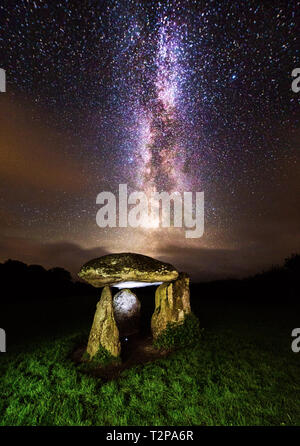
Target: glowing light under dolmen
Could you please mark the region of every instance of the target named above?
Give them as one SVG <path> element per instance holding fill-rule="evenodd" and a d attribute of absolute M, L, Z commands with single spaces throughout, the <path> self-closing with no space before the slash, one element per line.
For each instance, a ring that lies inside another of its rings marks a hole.
<path fill-rule="evenodd" d="M 148 282 L 130 281 L 124 281 L 126 282 L 122 282 L 111 284 L 112 287 L 115 287 L 119 289 L 129 288 L 137 288 L 141 287 L 154 286 L 162 284 L 164 282 Z"/>

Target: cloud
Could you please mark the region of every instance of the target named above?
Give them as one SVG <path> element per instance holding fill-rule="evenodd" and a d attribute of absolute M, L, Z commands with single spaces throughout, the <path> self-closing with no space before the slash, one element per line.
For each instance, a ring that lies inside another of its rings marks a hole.
<path fill-rule="evenodd" d="M 171 263 L 179 270 L 187 272 L 195 282 L 221 279 L 234 277 L 239 278 L 246 277 L 269 268 L 273 263 L 282 264 L 285 257 L 289 256 L 293 250 L 275 249 L 270 245 L 268 249 L 260 244 L 236 249 L 212 249 L 200 247 L 187 247 L 169 244 L 156 251 L 155 255 L 157 259 Z M 52 243 L 43 243 L 30 239 L 18 237 L 8 237 L 0 236 L 0 261 L 4 261 L 9 258 L 23 261 L 28 264 L 40 264 L 47 268 L 59 266 L 71 271 L 75 278 L 80 267 L 86 262 L 92 259 L 110 253 L 110 251 L 102 247 L 84 248 L 78 244 L 65 241 Z M 148 255 L 154 255 L 145 251 L 133 250 L 135 252 Z"/>
<path fill-rule="evenodd" d="M 8 237 L 0 236 L 0 261 L 4 261 L 9 258 L 22 261 L 28 264 L 40 264 L 45 267 L 49 268 L 57 266 L 65 268 L 70 271 L 75 275 L 84 263 L 93 258 L 99 257 L 108 253 L 105 249 L 97 247 L 88 249 L 83 248 L 77 244 L 68 242 L 42 243 L 31 239 L 16 237 Z"/>
<path fill-rule="evenodd" d="M 215 280 L 227 278 L 243 278 L 270 268 L 274 264 L 283 265 L 284 258 L 288 257 L 294 250 L 282 249 L 275 250 L 272 246 L 267 247 L 259 245 L 254 247 L 250 246 L 234 249 L 214 249 L 193 247 L 186 248 L 175 245 L 170 245 L 163 248 L 156 256 L 158 259 L 171 263 L 181 271 L 185 271 L 191 276 L 194 281 L 202 281 Z"/>
<path fill-rule="evenodd" d="M 157 256 L 160 259 L 174 264 L 179 270 L 187 272 L 195 281 L 200 280 L 213 280 L 234 277 L 242 277 L 247 276 L 253 267 L 255 271 L 253 264 L 249 268 L 249 255 L 246 257 L 246 253 L 241 250 L 229 249 L 215 249 L 191 247 L 187 248 L 181 247 L 174 245 L 169 245 L 162 250 Z"/>

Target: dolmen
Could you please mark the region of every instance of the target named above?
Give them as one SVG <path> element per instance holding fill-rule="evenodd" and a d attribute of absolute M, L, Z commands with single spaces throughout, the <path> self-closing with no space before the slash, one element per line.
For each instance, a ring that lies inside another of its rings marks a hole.
<path fill-rule="evenodd" d="M 111 357 L 119 358 L 121 350 L 120 336 L 127 336 L 134 333 L 137 329 L 139 322 L 140 303 L 137 297 L 130 289 L 138 287 L 158 285 L 155 294 L 155 308 L 151 321 L 151 328 L 154 341 L 159 338 L 168 328 L 170 323 L 173 327 L 184 323 L 186 316 L 191 313 L 189 283 L 189 278 L 187 274 L 178 272 L 172 265 L 144 255 L 133 253 L 117 253 L 107 255 L 91 260 L 82 266 L 78 274 L 79 277 L 95 287 L 103 287 L 101 297 L 97 305 L 90 333 L 86 352 L 89 358 L 93 359 L 99 352 L 107 352 Z M 116 287 L 121 290 L 113 297 L 111 287 Z"/>

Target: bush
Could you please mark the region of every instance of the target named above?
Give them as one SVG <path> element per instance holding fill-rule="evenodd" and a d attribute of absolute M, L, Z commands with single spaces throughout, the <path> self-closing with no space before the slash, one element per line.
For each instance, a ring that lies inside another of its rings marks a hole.
<path fill-rule="evenodd" d="M 196 343 L 200 339 L 203 329 L 200 328 L 200 324 L 198 318 L 193 314 L 188 314 L 185 318 L 183 323 L 179 325 L 176 323 L 168 323 L 167 327 L 161 334 L 154 342 L 154 346 L 159 349 L 164 349 L 168 350 L 173 349 L 177 347 L 183 347 L 192 345 Z"/>

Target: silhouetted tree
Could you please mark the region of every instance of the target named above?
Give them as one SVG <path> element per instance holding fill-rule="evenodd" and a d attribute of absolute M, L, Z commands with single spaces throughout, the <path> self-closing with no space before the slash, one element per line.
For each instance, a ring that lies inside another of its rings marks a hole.
<path fill-rule="evenodd" d="M 298 254 L 292 254 L 292 255 L 285 259 L 284 266 L 286 269 L 294 273 L 299 273 L 300 275 L 300 255 Z"/>
<path fill-rule="evenodd" d="M 1 295 L 1 300 L 11 302 L 18 300 L 36 299 L 51 298 L 61 298 L 78 294 L 90 294 L 92 288 L 87 284 L 73 281 L 70 272 L 60 267 L 55 267 L 48 270 L 39 265 L 28 265 L 19 261 L 10 259 L 5 262 L 0 264 L 0 278 L 2 290 Z"/>
<path fill-rule="evenodd" d="M 49 273 L 55 281 L 70 282 L 72 281 L 72 278 L 70 272 L 60 267 L 55 267 L 48 270 Z"/>

